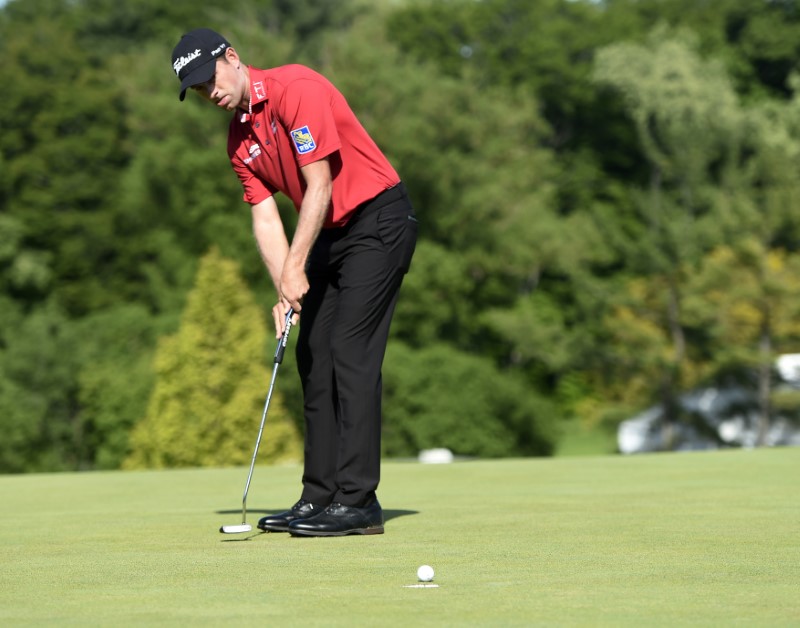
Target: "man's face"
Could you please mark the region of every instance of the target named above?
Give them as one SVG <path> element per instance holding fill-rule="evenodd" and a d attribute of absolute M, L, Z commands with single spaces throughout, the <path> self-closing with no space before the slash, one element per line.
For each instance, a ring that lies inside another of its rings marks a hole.
<path fill-rule="evenodd" d="M 243 103 L 247 87 L 246 80 L 243 73 L 239 72 L 240 61 L 233 49 L 229 48 L 224 58 L 217 59 L 215 74 L 209 81 L 191 87 L 205 99 L 229 111 L 233 111 Z"/>

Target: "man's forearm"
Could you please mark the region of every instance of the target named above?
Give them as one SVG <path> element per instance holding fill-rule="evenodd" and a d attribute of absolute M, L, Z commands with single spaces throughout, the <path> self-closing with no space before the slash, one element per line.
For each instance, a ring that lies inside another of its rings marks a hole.
<path fill-rule="evenodd" d="M 281 219 L 274 199 L 270 198 L 265 201 L 252 207 L 253 231 L 260 255 L 266 267 L 276 289 L 280 295 L 280 280 L 284 264 L 288 254 L 289 247 Z"/>
<path fill-rule="evenodd" d="M 308 189 L 303 199 L 299 215 L 298 222 L 286 260 L 286 264 L 291 266 L 296 270 L 304 269 L 311 250 L 321 230 L 325 220 L 330 202 L 330 190 L 325 187 L 315 187 Z"/>
<path fill-rule="evenodd" d="M 301 311 L 303 298 L 310 288 L 306 272 L 306 264 L 311 250 L 320 233 L 330 206 L 332 191 L 332 182 L 328 160 L 323 159 L 302 167 L 301 171 L 306 182 L 306 188 L 299 212 L 299 218 L 288 254 L 282 270 L 279 293 L 285 305 L 291 306 L 296 311 Z"/>

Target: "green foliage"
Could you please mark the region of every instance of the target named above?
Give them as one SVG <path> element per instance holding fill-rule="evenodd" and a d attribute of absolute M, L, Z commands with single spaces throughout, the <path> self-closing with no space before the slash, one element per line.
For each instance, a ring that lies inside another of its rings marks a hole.
<path fill-rule="evenodd" d="M 463 342 L 466 331 L 476 324 L 462 305 L 469 300 L 472 284 L 463 259 L 459 256 L 451 254 L 446 248 L 428 240 L 420 240 L 414 253 L 413 270 L 405 277 L 392 328 L 393 336 L 407 343 L 423 345 L 437 341 L 445 341 L 454 343 Z"/>
<path fill-rule="evenodd" d="M 687 188 L 686 197 L 701 184 L 707 182 L 710 165 L 724 169 L 732 157 L 731 147 L 735 148 L 740 139 L 734 132 L 742 128 L 738 119 L 741 115 L 737 97 L 721 63 L 700 59 L 695 50 L 694 37 L 657 29 L 644 44 L 619 43 L 602 49 L 597 53 L 595 80 L 613 87 L 622 95 L 626 108 L 634 122 L 647 159 L 663 178 L 665 183 L 680 182 Z"/>
<path fill-rule="evenodd" d="M 435 344 L 416 351 L 400 343 L 391 343 L 387 351 L 384 384 L 386 396 L 384 411 L 384 448 L 387 455 L 400 456 L 416 455 L 421 448 L 446 447 L 460 455 L 495 457 L 513 455 L 545 455 L 552 452 L 556 436 L 555 411 L 551 403 L 525 390 L 526 384 L 513 374 L 500 372 L 486 359 L 455 350 L 444 344 Z"/>
<path fill-rule="evenodd" d="M 159 332 L 163 331 L 163 324 L 153 320 L 145 308 L 138 305 L 124 305 L 113 309 L 98 312 L 76 322 L 72 332 L 76 339 L 76 360 L 81 366 L 77 378 L 78 388 L 76 400 L 77 412 L 81 427 L 86 466 L 97 469 L 117 469 L 128 453 L 128 435 L 145 412 L 154 381 L 152 367 L 153 347 Z"/>
<path fill-rule="evenodd" d="M 693 299 L 686 304 L 685 315 L 695 326 L 702 326 L 715 341 L 715 350 L 712 355 L 718 370 L 744 365 L 755 367 L 765 360 L 771 364 L 773 355 L 763 356 L 759 347 L 766 332 L 775 344 L 788 349 L 800 346 L 800 267 L 800 257 L 796 254 L 788 255 L 785 251 L 775 250 L 765 251 L 762 244 L 755 239 L 743 240 L 737 248 L 721 247 L 711 252 L 704 260 L 698 272 L 692 279 Z"/>
<path fill-rule="evenodd" d="M 389 34 L 404 49 L 421 58 L 435 60 L 448 75 L 460 75 L 467 71 L 475 72 L 483 82 L 511 87 L 521 84 L 529 84 L 545 101 L 545 111 L 548 118 L 561 133 L 573 135 L 576 110 L 591 101 L 593 97 L 587 78 L 591 68 L 591 52 L 614 38 L 620 32 L 615 23 L 603 19 L 603 13 L 596 7 L 584 2 L 505 0 L 487 0 L 479 3 L 467 1 L 455 2 L 411 3 L 395 12 L 388 21 Z"/>
<path fill-rule="evenodd" d="M 0 69 L 0 80 L 14 87 L 0 114 L 0 125 L 3 129 L 0 150 L 9 168 L 5 178 L 11 192 L 5 211 L 16 220 L 21 233 L 11 265 L 16 267 L 12 289 L 28 300 L 45 300 L 52 292 L 69 313 L 82 314 L 110 304 L 109 293 L 104 289 L 103 278 L 109 276 L 106 260 L 113 255 L 111 218 L 109 213 L 100 211 L 109 194 L 110 186 L 125 160 L 123 120 L 116 87 L 109 74 L 109 68 L 95 65 L 75 34 L 45 16 L 40 16 L 9 29 L 0 40 L 0 51 L 6 61 Z"/>
<path fill-rule="evenodd" d="M 800 81 L 794 72 L 800 61 L 800 11 L 795 1 L 729 0 L 714 1 L 465 0 L 404 2 L 247 0 L 238 3 L 146 0 L 15 0 L 0 7 L 0 82 L 8 86 L 0 113 L 0 426 L 8 437 L 0 443 L 0 471 L 115 468 L 128 453 L 130 431 L 148 412 L 147 399 L 171 367 L 163 352 L 183 350 L 177 333 L 160 353 L 158 378 L 152 367 L 158 337 L 175 333 L 202 256 L 213 247 L 234 263 L 261 310 L 272 305 L 275 295 L 252 241 L 249 213 L 225 154 L 227 116 L 191 95 L 181 104 L 168 54 L 182 32 L 205 24 L 225 33 L 247 62 L 262 67 L 301 62 L 320 70 L 337 84 L 406 182 L 420 219 L 420 242 L 397 309 L 386 373 L 400 377 L 386 396 L 387 427 L 408 425 L 408 432 L 386 432 L 390 451 L 412 452 L 428 434 L 455 432 L 447 403 L 460 408 L 460 389 L 440 372 L 445 356 L 473 383 L 475 408 L 503 414 L 484 425 L 475 416 L 458 447 L 489 456 L 549 452 L 560 417 L 617 420 L 654 401 L 797 347 L 793 280 L 800 239 Z M 443 430 L 431 413 L 419 426 L 404 395 L 415 397 L 414 380 L 442 403 Z M 301 392 L 289 354 L 280 391 L 289 407 L 300 407 Z M 516 398 L 508 410 L 484 387 L 490 384 Z M 294 208 L 278 198 L 290 234 L 295 223 Z M 186 366 L 187 386 L 203 387 L 202 378 Z M 241 405 L 264 396 L 262 380 Z"/>
<path fill-rule="evenodd" d="M 195 286 L 189 295 L 178 333 L 160 340 L 155 360 L 156 381 L 145 417 L 135 428 L 131 436 L 131 453 L 124 463 L 126 468 L 155 467 L 222 466 L 243 464 L 249 460 L 269 379 L 265 363 L 266 328 L 260 310 L 239 276 L 237 266 L 214 249 L 201 260 Z M 280 393 L 276 391 L 271 400 L 268 425 L 261 452 L 262 459 L 273 462 L 298 459 L 302 449 L 299 437 L 283 404 Z"/>
<path fill-rule="evenodd" d="M 577 358 L 566 322 L 563 308 L 544 292 L 536 292 L 520 299 L 513 309 L 489 310 L 485 316 L 489 327 L 509 344 L 515 363 L 536 361 L 545 365 L 549 371 L 558 372 L 575 362 Z"/>
<path fill-rule="evenodd" d="M 0 422 L 7 437 L 0 446 L 0 471 L 11 472 L 101 468 L 116 468 L 127 452 L 127 433 L 144 412 L 152 381 L 150 365 L 152 349 L 160 324 L 139 306 L 123 306 L 97 313 L 79 320 L 71 320 L 51 304 L 24 317 L 11 300 L 3 299 L 2 304 L 0 352 Z"/>
<path fill-rule="evenodd" d="M 613 19 L 633 19 L 638 32 L 643 35 L 659 24 L 689 28 L 699 36 L 704 53 L 721 59 L 737 85 L 737 90 L 756 98 L 763 98 L 768 95 L 783 97 L 789 92 L 787 79 L 795 66 L 800 46 L 798 36 L 800 17 L 795 0 L 716 0 L 712 2 L 697 2 L 693 0 L 670 0 L 666 2 L 647 2 L 631 3 L 626 1 L 612 0 L 608 3 Z"/>
<path fill-rule="evenodd" d="M 80 428 L 71 407 L 74 394 L 75 343 L 67 331 L 69 324 L 63 313 L 53 306 L 42 308 L 23 318 L 18 310 L 5 315 L 3 323 L 8 326 L 4 333 L 0 364 L 0 428 L 6 436 L 0 445 L 0 468 L 7 472 L 61 470 L 78 467 Z"/>
<path fill-rule="evenodd" d="M 652 173 L 649 187 L 637 194 L 642 217 L 638 244 L 631 242 L 631 251 L 641 262 L 639 276 L 626 282 L 625 294 L 612 309 L 608 320 L 614 342 L 611 350 L 618 383 L 614 396 L 625 405 L 657 396 L 668 408 L 678 391 L 719 379 L 729 372 L 758 368 L 764 388 L 775 353 L 790 351 L 796 340 L 796 329 L 790 324 L 800 303 L 792 286 L 786 252 L 775 246 L 786 241 L 786 233 L 796 230 L 797 219 L 787 217 L 785 204 L 800 191 L 786 167 L 798 149 L 794 114 L 784 105 L 745 104 L 735 92 L 721 63 L 700 59 L 694 39 L 659 29 L 651 34 L 649 46 L 621 43 L 599 51 L 595 79 L 618 90 L 634 123 Z M 766 415 L 766 397 L 762 395 L 762 412 Z"/>

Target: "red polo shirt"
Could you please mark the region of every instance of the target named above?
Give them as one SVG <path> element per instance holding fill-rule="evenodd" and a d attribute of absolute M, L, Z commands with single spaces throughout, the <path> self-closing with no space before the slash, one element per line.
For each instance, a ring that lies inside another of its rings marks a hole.
<path fill-rule="evenodd" d="M 357 206 L 399 183 L 399 176 L 357 119 L 341 93 L 326 79 L 315 71 L 300 65 L 289 65 L 267 70 L 250 67 L 250 114 L 235 113 L 229 128 L 228 151 L 231 162 L 244 187 L 244 201 L 256 205 L 279 191 L 289 197 L 299 212 L 306 186 L 300 168 L 328 156 L 333 180 L 331 207 L 324 225 L 328 228 L 344 225 Z"/>

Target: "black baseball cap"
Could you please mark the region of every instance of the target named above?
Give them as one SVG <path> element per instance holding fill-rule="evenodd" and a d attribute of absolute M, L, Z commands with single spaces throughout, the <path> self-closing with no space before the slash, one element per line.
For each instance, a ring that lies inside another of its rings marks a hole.
<path fill-rule="evenodd" d="M 193 86 L 206 82 L 214 76 L 216 67 L 216 59 L 222 56 L 230 45 L 228 41 L 218 33 L 210 29 L 200 28 L 184 34 L 172 52 L 172 67 L 181 82 L 180 93 L 180 101 L 184 100 L 186 89 Z"/>

